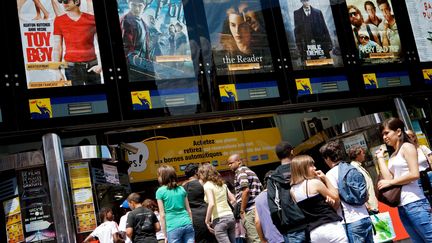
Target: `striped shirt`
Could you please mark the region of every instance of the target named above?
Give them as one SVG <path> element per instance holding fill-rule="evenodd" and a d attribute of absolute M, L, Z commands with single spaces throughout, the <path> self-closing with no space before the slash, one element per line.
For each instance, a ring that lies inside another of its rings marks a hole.
<path fill-rule="evenodd" d="M 236 195 L 236 200 L 238 204 L 241 204 L 242 188 L 249 188 L 249 197 L 247 205 L 245 211 L 247 212 L 254 209 L 255 199 L 260 193 L 262 189 L 262 185 L 259 179 L 255 173 L 246 166 L 240 166 L 235 172 L 235 176 L 234 183 Z"/>

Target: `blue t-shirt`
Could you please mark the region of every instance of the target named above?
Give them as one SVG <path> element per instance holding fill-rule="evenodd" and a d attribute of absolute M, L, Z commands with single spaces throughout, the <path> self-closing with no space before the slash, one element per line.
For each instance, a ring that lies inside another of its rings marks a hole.
<path fill-rule="evenodd" d="M 185 199 L 187 196 L 187 194 L 183 187 L 177 186 L 176 188 L 170 189 L 166 186 L 161 186 L 156 192 L 156 199 L 163 201 L 165 213 L 166 224 L 167 232 L 169 232 L 177 228 L 191 224 L 192 222 L 186 209 L 185 204 Z"/>

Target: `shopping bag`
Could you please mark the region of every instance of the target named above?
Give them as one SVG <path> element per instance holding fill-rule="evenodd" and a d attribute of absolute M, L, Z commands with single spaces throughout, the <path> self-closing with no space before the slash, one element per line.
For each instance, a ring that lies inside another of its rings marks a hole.
<path fill-rule="evenodd" d="M 389 212 L 384 212 L 382 213 L 374 214 L 370 216 L 374 227 L 375 228 L 374 241 L 375 243 L 386 242 L 393 240 L 396 236 L 392 222 Z"/>

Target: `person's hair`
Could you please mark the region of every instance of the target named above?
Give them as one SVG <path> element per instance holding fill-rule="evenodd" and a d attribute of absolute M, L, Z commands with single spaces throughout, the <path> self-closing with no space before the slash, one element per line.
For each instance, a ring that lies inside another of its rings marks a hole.
<path fill-rule="evenodd" d="M 204 164 L 202 164 L 199 169 L 198 172 L 200 178 L 204 183 L 208 181 L 212 182 L 218 186 L 222 186 L 224 184 L 224 180 L 222 178 L 220 174 L 214 166 L 208 163 Z"/>
<path fill-rule="evenodd" d="M 355 160 L 359 154 L 363 151 L 364 151 L 364 148 L 359 145 L 354 145 L 348 149 L 348 155 L 350 160 Z"/>
<path fill-rule="evenodd" d="M 377 6 L 380 6 L 382 4 L 386 4 L 391 11 L 391 7 L 388 1 L 389 0 L 377 0 Z"/>
<path fill-rule="evenodd" d="M 145 199 L 142 205 L 144 207 L 149 209 L 154 212 L 154 211 L 158 211 L 158 206 L 156 202 L 154 200 L 150 199 Z"/>
<path fill-rule="evenodd" d="M 292 152 L 293 148 L 292 145 L 285 141 L 283 141 L 278 144 L 277 144 L 275 148 L 275 152 L 277 156 L 280 160 L 286 158 L 288 158 L 292 156 Z"/>
<path fill-rule="evenodd" d="M 164 185 L 168 187 L 168 189 L 173 189 L 177 187 L 178 187 L 177 180 L 177 175 L 175 169 L 171 166 L 167 165 L 163 165 L 158 168 L 157 172 L 161 179 L 160 182 L 163 186 Z"/>
<path fill-rule="evenodd" d="M 415 146 L 419 146 L 418 138 L 417 138 L 416 134 L 412 129 L 411 131 L 410 129 L 406 131 L 406 133 L 410 140 Z M 410 135 L 411 133 L 412 135 L 412 136 Z"/>
<path fill-rule="evenodd" d="M 232 14 L 238 15 L 244 17 L 242 13 L 238 10 L 239 6 L 238 5 L 230 7 L 226 11 L 226 18 L 222 26 L 222 28 L 220 42 L 222 45 L 224 50 L 229 51 L 233 51 L 238 50 L 238 48 L 233 36 L 231 32 L 230 25 L 229 16 Z M 245 28 L 249 28 L 249 30 L 252 36 L 253 31 L 251 26 L 245 21 L 243 27 Z M 253 38 L 251 38 L 251 41 L 253 41 Z"/>
<path fill-rule="evenodd" d="M 376 8 L 372 1 L 366 1 L 364 4 L 364 9 L 367 10 L 366 8 L 368 4 L 370 6 L 375 10 L 376 10 Z"/>
<path fill-rule="evenodd" d="M 142 201 L 141 196 L 137 193 L 132 193 L 128 196 L 127 201 L 130 202 L 141 203 Z"/>
<path fill-rule="evenodd" d="M 104 207 L 100 209 L 99 214 L 99 218 L 101 223 L 103 223 L 105 219 L 107 214 L 109 213 L 107 212 L 112 212 L 112 209 L 108 207 Z"/>
<path fill-rule="evenodd" d="M 328 158 L 329 159 L 333 162 L 338 162 L 343 159 L 344 159 L 345 155 L 345 153 L 342 144 L 338 141 L 330 141 L 321 147 L 319 150 L 320 153 L 324 159 Z"/>
<path fill-rule="evenodd" d="M 308 175 L 309 167 L 310 166 L 314 165 L 314 161 L 312 157 L 308 155 L 298 155 L 300 156 L 295 156 L 292 160 L 290 165 L 291 167 L 291 185 L 295 185 L 300 183 L 307 179 L 311 179 L 315 177 L 313 176 Z"/>
<path fill-rule="evenodd" d="M 184 170 L 185 174 L 186 177 L 189 178 L 197 174 L 198 170 L 198 165 L 194 163 L 191 163 L 186 166 Z"/>
<path fill-rule="evenodd" d="M 348 13 L 350 9 L 354 9 L 357 13 L 361 14 L 360 8 L 359 10 L 355 5 L 348 5 L 347 7 Z"/>
<path fill-rule="evenodd" d="M 267 187 L 267 181 L 271 175 L 275 172 L 274 170 L 270 170 L 265 174 L 264 179 L 262 185 L 263 185 L 263 189 L 266 189 Z"/>
<path fill-rule="evenodd" d="M 393 131 L 397 131 L 399 128 L 401 131 L 401 136 L 399 139 L 399 147 L 395 148 L 395 154 L 397 154 L 400 148 L 403 144 L 404 143 L 409 143 L 413 144 L 413 143 L 405 131 L 405 125 L 403 121 L 398 118 L 393 117 L 388 119 L 387 119 L 382 123 L 381 128 L 381 134 L 385 128 L 387 128 Z"/>

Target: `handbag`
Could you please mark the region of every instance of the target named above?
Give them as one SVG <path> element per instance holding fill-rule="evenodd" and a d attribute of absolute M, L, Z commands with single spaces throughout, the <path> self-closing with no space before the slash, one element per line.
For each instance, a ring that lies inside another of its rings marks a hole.
<path fill-rule="evenodd" d="M 397 207 L 400 203 L 401 194 L 401 190 L 402 186 L 400 185 L 395 185 L 379 190 L 377 185 L 375 185 L 375 190 L 378 201 L 379 201 L 391 207 Z M 378 177 L 378 181 L 382 179 L 383 179 L 381 172 Z"/>

